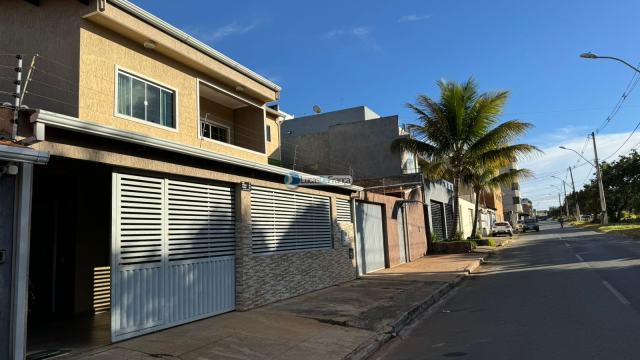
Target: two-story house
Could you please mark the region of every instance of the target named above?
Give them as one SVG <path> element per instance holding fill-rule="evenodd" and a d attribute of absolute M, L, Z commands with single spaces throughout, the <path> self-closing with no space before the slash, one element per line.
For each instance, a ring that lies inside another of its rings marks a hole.
<path fill-rule="evenodd" d="M 22 223 L 30 224 L 30 236 L 15 237 L 20 249 L 8 264 L 0 265 L 2 273 L 13 268 L 11 301 L 12 321 L 3 322 L 1 358 L 22 359 L 26 355 L 40 350 L 97 346 L 230 311 L 248 309 L 354 279 L 357 266 L 348 249 L 354 247 L 351 194 L 363 188 L 351 185 L 288 188 L 283 179 L 291 170 L 269 164 L 268 157 L 280 158 L 279 128 L 287 114 L 266 105 L 279 100 L 281 87 L 126 0 L 5 0 L 0 3 L 0 45 L 3 77 L 17 77 L 18 58 L 6 54 L 22 54 L 18 141 L 51 156 L 47 165 L 34 165 L 31 210 L 23 213 Z M 11 136 L 14 97 L 14 84 L 7 82 L 3 90 L 0 127 L 4 137 Z"/>

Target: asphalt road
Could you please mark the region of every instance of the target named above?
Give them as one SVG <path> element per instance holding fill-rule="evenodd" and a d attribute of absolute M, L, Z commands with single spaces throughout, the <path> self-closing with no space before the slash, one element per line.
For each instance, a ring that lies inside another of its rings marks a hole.
<path fill-rule="evenodd" d="M 437 359 L 441 358 L 468 359 L 640 359 L 640 241 L 606 235 L 571 227 L 560 228 L 556 223 L 543 222 L 539 233 L 522 233 L 476 274 L 469 277 L 454 291 L 375 353 L 368 359 Z"/>

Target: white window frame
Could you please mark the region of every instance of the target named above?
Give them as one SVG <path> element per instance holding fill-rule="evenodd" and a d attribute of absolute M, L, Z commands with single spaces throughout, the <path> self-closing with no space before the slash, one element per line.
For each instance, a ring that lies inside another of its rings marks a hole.
<path fill-rule="evenodd" d="M 178 90 L 175 88 L 163 83 L 125 68 L 115 65 L 115 77 L 114 100 L 114 116 L 120 118 L 153 127 L 177 133 L 179 132 L 178 99 Z M 175 105 L 174 107 L 175 111 L 174 118 L 175 127 L 174 128 L 139 119 L 128 115 L 118 113 L 118 91 L 119 75 L 120 73 L 157 87 L 163 90 L 173 92 Z"/>
<path fill-rule="evenodd" d="M 218 141 L 204 137 L 201 132 L 200 119 L 204 119 L 200 115 L 200 85 L 201 83 L 213 88 L 226 95 L 247 104 L 258 108 L 263 111 L 263 129 L 266 125 L 266 112 L 265 108 L 249 100 L 230 92 L 229 91 L 200 78 L 196 78 L 196 82 L 198 119 L 199 119 L 197 128 L 198 134 L 198 139 L 210 142 L 243 151 L 263 156 L 267 156 L 267 152 L 266 129 L 264 132 L 264 148 L 263 152 L 260 152 L 248 149 L 228 143 Z"/>
<path fill-rule="evenodd" d="M 202 124 L 208 124 L 213 125 L 217 127 L 226 129 L 227 133 L 227 142 L 224 142 L 217 140 L 205 137 L 202 133 L 202 129 L 200 129 L 200 134 L 200 135 L 202 139 L 212 141 L 217 143 L 226 144 L 230 144 L 231 135 L 231 131 L 229 126 L 207 119 L 204 117 L 200 117 L 200 128 L 202 127 Z"/>

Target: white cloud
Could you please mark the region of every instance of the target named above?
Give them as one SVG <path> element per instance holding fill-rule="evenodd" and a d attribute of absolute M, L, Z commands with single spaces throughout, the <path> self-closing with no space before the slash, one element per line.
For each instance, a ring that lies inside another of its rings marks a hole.
<path fill-rule="evenodd" d="M 407 22 L 423 20 L 430 18 L 430 15 L 421 15 L 411 14 L 409 15 L 403 16 L 397 21 L 400 22 Z"/>
<path fill-rule="evenodd" d="M 225 26 L 218 28 L 214 30 L 204 30 L 200 28 L 192 28 L 185 30 L 188 33 L 199 40 L 205 42 L 212 42 L 224 37 L 236 34 L 246 33 L 252 30 L 258 26 L 262 21 L 258 19 L 246 24 L 239 24 L 236 20 Z"/>
<path fill-rule="evenodd" d="M 366 46 L 372 48 L 376 50 L 380 50 L 381 48 L 379 45 L 371 35 L 372 31 L 372 27 L 353 27 L 355 28 L 343 29 L 334 29 L 326 33 L 321 36 L 325 39 L 329 40 L 340 37 L 347 36 L 353 36 L 357 38 Z"/>
<path fill-rule="evenodd" d="M 554 175 L 571 185 L 571 180 L 567 168 L 577 165 L 576 169 L 572 169 L 576 190 L 582 189 L 583 184 L 588 183 L 590 179 L 594 177 L 595 169 L 577 154 L 571 151 L 560 149 L 560 145 L 575 150 L 580 153 L 585 149 L 583 156 L 592 163 L 594 162 L 593 140 L 589 139 L 585 147 L 586 135 L 587 131 L 575 131 L 570 127 L 555 130 L 556 135 L 544 135 L 548 136 L 554 136 L 561 140 L 549 140 L 544 145 L 538 144 L 546 154 L 544 156 L 519 163 L 519 167 L 532 170 L 538 178 L 522 182 L 521 193 L 523 198 L 529 198 L 537 209 L 546 209 L 550 206 L 558 206 L 557 190 L 550 185 L 562 186 L 562 181 L 552 177 Z M 632 134 L 627 143 L 622 145 L 631 133 L 596 135 L 599 160 L 613 161 L 618 159 L 618 155 L 626 154 L 635 145 L 640 142 L 640 132 Z M 567 194 L 572 190 L 567 186 Z M 575 135 L 581 133 L 585 134 L 580 136 Z M 567 129 L 566 133 L 561 129 Z M 620 151 L 616 152 L 620 147 Z"/>

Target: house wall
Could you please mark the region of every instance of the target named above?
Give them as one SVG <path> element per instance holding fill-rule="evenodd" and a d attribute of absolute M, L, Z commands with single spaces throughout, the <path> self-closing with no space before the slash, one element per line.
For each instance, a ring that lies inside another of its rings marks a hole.
<path fill-rule="evenodd" d="M 393 213 L 394 205 L 402 198 L 371 192 L 364 192 L 363 200 L 383 205 L 385 209 L 386 216 L 384 229 L 386 230 L 384 237 L 386 253 L 385 258 L 387 267 L 394 267 L 401 264 L 400 246 L 398 230 L 399 221 L 403 219 L 393 218 Z M 407 217 L 407 224 L 405 227 L 405 236 L 408 236 L 408 246 L 405 238 L 405 248 L 408 253 L 410 250 L 410 259 L 413 260 L 425 256 L 427 251 L 426 232 L 425 226 L 423 205 L 418 203 L 407 203 L 405 206 Z M 419 189 L 407 192 L 406 198 L 412 200 L 417 200 L 422 201 L 422 195 Z"/>
<path fill-rule="evenodd" d="M 207 118 L 207 119 L 229 127 L 229 139 L 231 144 L 234 144 L 235 129 L 234 116 L 234 110 L 209 99 L 201 97 L 200 100 L 200 111 L 199 116 L 202 118 Z"/>
<path fill-rule="evenodd" d="M 267 163 L 267 156 L 207 141 L 201 141 L 198 137 L 199 114 L 198 109 L 198 77 L 217 85 L 215 80 L 177 61 L 150 49 L 144 48 L 141 44 L 91 22 L 84 22 L 80 31 L 80 103 L 79 118 L 90 121 L 127 130 L 146 134 L 156 137 L 258 162 Z M 176 89 L 177 93 L 177 130 L 148 123 L 130 120 L 115 116 L 115 89 L 116 65 L 152 82 Z M 235 125 L 247 128 L 242 130 L 238 127 L 234 128 L 235 142 L 242 135 L 242 141 L 253 150 L 260 148 L 260 152 L 264 153 L 264 148 L 251 138 L 263 136 L 264 110 L 251 106 L 234 111 Z M 258 133 L 248 137 L 247 131 L 257 131 Z M 255 103 L 257 99 L 248 99 Z"/>
<path fill-rule="evenodd" d="M 409 241 L 411 256 L 411 260 L 417 259 L 426 255 L 428 249 L 427 240 L 427 234 L 428 224 L 425 224 L 425 220 L 424 207 L 422 203 L 407 203 L 406 205 L 408 222 L 407 231 L 409 237 Z M 408 200 L 416 200 L 422 202 L 422 193 L 421 189 L 415 189 L 405 195 Z"/>
<path fill-rule="evenodd" d="M 282 161 L 291 164 L 295 164 L 295 170 L 302 171 L 304 167 L 308 165 L 317 164 L 319 174 L 332 174 L 331 151 L 329 140 L 329 133 L 325 132 L 323 133 L 312 134 L 289 138 L 282 138 Z M 348 172 L 348 164 L 337 162 L 337 164 L 344 167 L 336 167 L 342 171 Z M 282 130 L 280 134 L 285 134 Z"/>
<path fill-rule="evenodd" d="M 89 138 L 70 140 L 74 133 L 53 130 L 47 133 L 50 140 L 34 145 L 35 149 L 50 151 L 51 155 L 71 159 L 97 162 L 119 168 L 141 170 L 215 180 L 238 184 L 244 181 L 249 181 L 255 186 L 261 186 L 288 191 L 295 191 L 330 197 L 332 203 L 333 249 L 270 255 L 253 256 L 251 249 L 251 228 L 250 193 L 239 191 L 235 193 L 242 202 L 239 219 L 236 224 L 236 297 L 238 310 L 245 310 L 351 280 L 356 278 L 355 260 L 349 259 L 348 249 L 354 246 L 353 224 L 338 223 L 335 205 L 335 198 L 349 199 L 346 190 L 340 190 L 334 193 L 313 188 L 300 188 L 289 190 L 284 184 L 283 177 L 279 175 L 265 176 L 273 180 L 266 180 L 225 172 L 215 171 L 212 163 L 183 156 L 165 159 L 155 151 L 149 152 L 138 146 L 116 143 L 107 139 Z M 342 247 L 340 233 L 341 229 L 348 230 L 350 246 Z"/>
<path fill-rule="evenodd" d="M 459 213 L 460 229 L 464 234 L 464 238 L 470 237 L 472 235 L 473 221 L 473 214 L 475 206 L 474 204 L 461 198 L 459 200 Z"/>
<path fill-rule="evenodd" d="M 282 125 L 283 139 L 287 139 L 300 136 L 323 132 L 327 132 L 330 126 L 364 121 L 381 117 L 365 106 L 361 106 L 342 110 L 301 117 L 297 117 L 294 119 L 285 121 Z M 291 135 L 286 133 L 291 131 Z"/>
<path fill-rule="evenodd" d="M 45 58 L 36 58 L 35 66 L 38 70 L 31 73 L 34 81 L 30 82 L 28 90 L 36 95 L 25 95 L 23 103 L 32 108 L 41 108 L 67 115 L 77 117 L 78 113 L 78 89 L 79 75 L 78 71 L 80 50 L 80 29 L 81 17 L 93 9 L 84 5 L 77 1 L 63 0 L 41 0 L 39 8 L 23 0 L 1 0 L 0 5 L 0 50 L 14 54 L 31 54 L 24 56 L 23 63 L 24 72 L 22 76 L 23 82 L 34 55 L 39 54 Z M 18 62 L 14 57 L 2 56 L 2 64 L 18 67 Z M 15 77 L 17 73 L 4 68 L 1 76 Z M 5 83 L 9 87 L 13 90 L 13 85 Z"/>
<path fill-rule="evenodd" d="M 251 106 L 233 109 L 235 125 L 234 144 L 241 147 L 247 148 L 256 152 L 265 153 L 265 118 L 265 114 L 264 109 Z"/>
<path fill-rule="evenodd" d="M 346 168 L 351 164 L 354 169 L 354 179 L 378 178 L 402 175 L 402 153 L 391 149 L 392 142 L 398 138 L 398 116 L 392 116 L 353 123 L 337 125 L 329 127 L 329 140 L 331 151 L 331 157 L 340 161 L 332 160 L 332 174 L 348 174 Z"/>
<path fill-rule="evenodd" d="M 270 125 L 271 133 L 271 141 L 267 143 L 267 154 L 268 158 L 271 158 L 281 160 L 280 134 L 280 125 L 277 120 L 277 116 L 270 113 L 266 113 L 265 128 Z"/>

